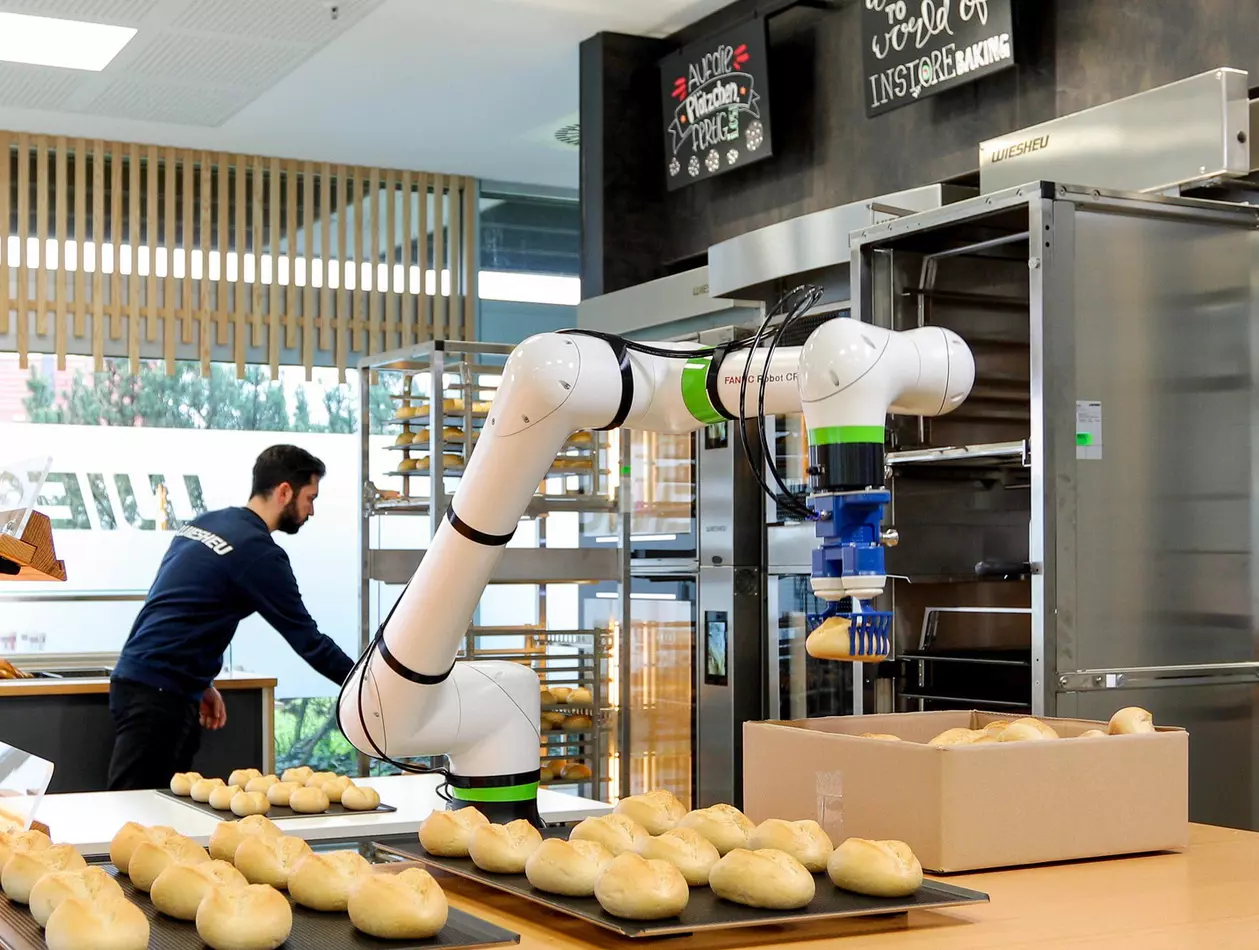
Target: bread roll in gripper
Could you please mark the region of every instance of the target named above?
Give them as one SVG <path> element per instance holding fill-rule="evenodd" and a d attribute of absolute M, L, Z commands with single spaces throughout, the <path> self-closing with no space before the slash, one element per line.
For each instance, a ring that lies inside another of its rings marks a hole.
<path fill-rule="evenodd" d="M 711 870 L 709 884 L 714 893 L 725 900 L 751 907 L 780 910 L 795 909 L 807 906 L 815 895 L 815 884 L 812 874 L 798 861 L 787 853 L 774 849 L 749 850 L 738 848 L 721 858 Z"/>
<path fill-rule="evenodd" d="M 86 860 L 70 845 L 54 845 L 48 849 L 13 853 L 0 872 L 0 887 L 10 900 L 23 904 L 28 903 L 31 891 L 39 879 L 52 872 L 81 870 L 87 867 Z"/>
<path fill-rule="evenodd" d="M 517 819 L 504 825 L 492 824 L 477 827 L 472 833 L 469 843 L 469 855 L 478 868 L 492 873 L 519 874 L 524 872 L 528 857 L 543 842 L 540 833 L 534 826 L 524 819 Z"/>
<path fill-rule="evenodd" d="M 595 895 L 600 905 L 607 913 L 620 918 L 636 920 L 654 920 L 677 916 L 685 909 L 689 901 L 689 887 L 681 872 L 667 861 L 645 859 L 636 853 L 628 852 L 617 856 L 606 868 L 596 881 Z"/>
<path fill-rule="evenodd" d="M 61 902 L 72 897 L 91 902 L 109 897 L 123 898 L 122 888 L 114 878 L 99 867 L 90 866 L 79 870 L 58 871 L 45 874 L 36 881 L 29 894 L 29 907 L 32 916 L 40 926 L 45 926 L 52 913 Z"/>
<path fill-rule="evenodd" d="M 602 872 L 613 860 L 613 856 L 601 843 L 585 840 L 566 841 L 557 837 L 543 841 L 526 860 L 525 873 L 531 885 L 541 891 L 572 897 L 589 897 L 593 895 L 596 881 Z"/>
<path fill-rule="evenodd" d="M 309 854 L 299 862 L 288 883 L 289 893 L 297 903 L 313 910 L 325 912 L 344 912 L 347 908 L 349 899 L 367 877 L 374 873 L 373 865 L 357 851 L 344 850 Z"/>
<path fill-rule="evenodd" d="M 880 662 L 886 659 L 890 652 L 889 637 L 884 633 L 875 633 L 870 625 L 863 629 L 854 630 L 848 617 L 835 616 L 824 620 L 806 639 L 806 652 L 813 658 L 854 662 Z"/>
<path fill-rule="evenodd" d="M 639 823 L 652 835 L 659 835 L 676 827 L 687 812 L 686 808 L 669 790 L 657 789 L 643 794 L 630 796 L 619 801 L 614 810 L 617 814 L 624 814 Z"/>
<path fill-rule="evenodd" d="M 664 860 L 678 868 L 690 887 L 708 885 L 711 869 L 721 857 L 715 845 L 693 828 L 679 826 L 660 835 L 643 839 L 636 850 L 642 857 L 653 860 Z"/>
<path fill-rule="evenodd" d="M 48 919 L 45 934 L 45 942 L 49 950 L 147 950 L 150 938 L 150 926 L 142 910 L 121 895 L 98 900 L 87 900 L 80 898 L 69 898 L 61 902 Z"/>
<path fill-rule="evenodd" d="M 891 898 L 909 896 L 921 886 L 923 879 L 921 864 L 906 843 L 898 841 L 849 838 L 836 848 L 827 862 L 827 873 L 834 884 L 842 889 L 869 896 Z"/>
<path fill-rule="evenodd" d="M 488 818 L 475 807 L 467 806 L 449 811 L 434 811 L 421 823 L 418 833 L 420 843 L 429 854 L 446 857 L 468 857 L 472 834 L 478 828 L 489 824 Z"/>
<path fill-rule="evenodd" d="M 274 888 L 263 885 L 248 885 L 244 887 L 221 887 L 210 890 L 201 903 L 196 913 L 196 929 L 202 940 L 214 950 L 275 950 L 288 939 L 292 928 L 292 910 L 288 899 Z"/>
<path fill-rule="evenodd" d="M 402 940 L 423 940 L 437 935 L 445 927 L 449 911 L 446 895 L 430 874 L 421 868 L 408 868 L 396 874 L 376 873 L 367 878 L 350 897 L 348 908 L 349 917 L 355 928 L 366 934 L 383 939 Z"/>
<path fill-rule="evenodd" d="M 192 864 L 182 863 L 173 864 L 161 872 L 150 888 L 150 899 L 157 909 L 168 916 L 181 920 L 194 921 L 201 902 L 211 889 L 222 886 L 245 886 L 248 882 L 244 875 L 225 860 L 212 860 L 208 862 Z"/>
<path fill-rule="evenodd" d="M 609 814 L 585 819 L 576 826 L 570 834 L 570 840 L 590 840 L 601 844 L 615 856 L 628 852 L 636 852 L 639 846 L 649 835 L 643 827 L 625 815 L 619 814 Z"/>
<path fill-rule="evenodd" d="M 809 819 L 794 821 L 771 818 L 759 824 L 750 837 L 749 848 L 753 850 L 771 849 L 786 853 L 799 862 L 811 873 L 820 873 L 826 869 L 827 861 L 834 848 L 833 843 L 828 835 L 816 821 Z"/>
<path fill-rule="evenodd" d="M 733 806 L 722 803 L 707 808 L 690 811 L 681 821 L 681 826 L 693 828 L 714 844 L 722 855 L 737 848 L 746 848 L 751 834 L 755 829 L 755 825 L 738 809 Z"/>

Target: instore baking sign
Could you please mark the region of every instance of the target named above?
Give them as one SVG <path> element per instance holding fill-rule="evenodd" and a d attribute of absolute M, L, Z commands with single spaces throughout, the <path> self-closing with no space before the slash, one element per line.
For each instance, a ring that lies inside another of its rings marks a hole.
<path fill-rule="evenodd" d="M 690 45 L 660 61 L 666 131 L 666 176 L 671 190 L 772 156 L 768 91 L 767 48 L 765 21 L 758 17 L 721 34 Z"/>
<path fill-rule="evenodd" d="M 867 116 L 877 115 L 991 74 L 1014 65 L 1011 0 L 863 0 L 862 27 L 865 102 Z"/>

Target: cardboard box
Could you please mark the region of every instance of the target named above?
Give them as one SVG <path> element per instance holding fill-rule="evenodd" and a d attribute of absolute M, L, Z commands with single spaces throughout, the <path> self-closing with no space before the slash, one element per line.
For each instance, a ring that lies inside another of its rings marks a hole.
<path fill-rule="evenodd" d="M 848 837 L 903 840 L 913 848 L 925 870 L 943 873 L 1185 848 L 1188 843 L 1188 735 L 1183 729 L 1162 727 L 1154 734 L 1083 739 L 1071 738 L 1105 723 L 1046 718 L 1063 739 L 1059 741 L 1027 741 L 937 748 L 924 744 L 950 727 L 981 728 L 1003 715 L 976 711 L 949 711 L 752 723 L 744 725 L 744 810 L 752 820 L 815 818 L 837 843 Z M 860 738 L 866 732 L 892 734 L 907 742 Z"/>

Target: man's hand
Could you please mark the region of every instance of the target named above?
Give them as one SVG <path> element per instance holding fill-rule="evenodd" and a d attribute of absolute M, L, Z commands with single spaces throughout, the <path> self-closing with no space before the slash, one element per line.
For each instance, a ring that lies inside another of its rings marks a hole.
<path fill-rule="evenodd" d="M 214 687 L 210 687 L 204 692 L 200 705 L 200 723 L 202 727 L 211 730 L 216 730 L 225 726 L 227 717 L 224 703 L 221 695 Z"/>

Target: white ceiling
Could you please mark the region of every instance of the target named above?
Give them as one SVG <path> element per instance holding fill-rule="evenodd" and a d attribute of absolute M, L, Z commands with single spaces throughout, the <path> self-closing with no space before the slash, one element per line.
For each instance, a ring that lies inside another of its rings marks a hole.
<path fill-rule="evenodd" d="M 497 180 L 575 188 L 578 175 L 578 150 L 554 141 L 554 130 L 578 118 L 578 43 L 601 30 L 664 36 L 731 2 L 727 0 L 337 0 L 0 0 L 0 10 L 138 27 L 139 33 L 102 73 L 0 63 L 0 128 L 462 174 Z"/>

